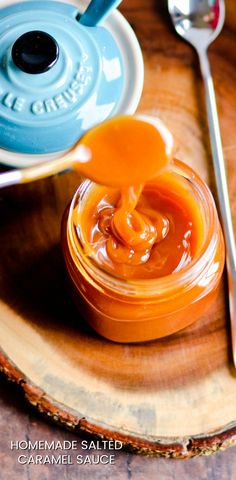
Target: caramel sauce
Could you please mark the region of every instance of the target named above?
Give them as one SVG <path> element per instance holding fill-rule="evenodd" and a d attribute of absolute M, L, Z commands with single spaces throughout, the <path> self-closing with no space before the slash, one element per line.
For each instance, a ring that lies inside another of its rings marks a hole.
<path fill-rule="evenodd" d="M 91 130 L 82 139 L 81 146 L 85 148 L 88 160 L 83 165 L 83 173 L 93 180 L 106 186 L 98 186 L 86 200 L 77 218 L 85 249 L 90 256 L 102 267 L 116 275 L 129 279 L 155 278 L 168 275 L 186 266 L 197 252 L 203 234 L 202 221 L 198 206 L 186 185 L 171 172 L 171 159 L 173 143 L 167 130 L 159 123 L 154 124 L 146 121 L 144 117 L 137 118 L 124 116 L 112 119 Z"/>
<path fill-rule="evenodd" d="M 169 132 L 160 121 L 154 119 L 150 123 L 150 117 L 142 116 L 137 117 L 125 116 L 121 116 L 110 119 L 87 132 L 70 153 L 73 156 L 78 158 L 77 169 L 84 175 L 97 183 L 108 186 L 121 188 L 128 187 L 132 185 L 137 186 L 144 183 L 153 178 L 163 170 L 169 162 L 172 152 L 173 143 L 171 134 Z"/>

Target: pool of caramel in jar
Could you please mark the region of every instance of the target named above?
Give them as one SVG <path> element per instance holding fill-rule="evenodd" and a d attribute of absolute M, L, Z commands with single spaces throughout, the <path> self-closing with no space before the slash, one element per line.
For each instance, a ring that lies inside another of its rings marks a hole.
<path fill-rule="evenodd" d="M 197 253 L 202 242 L 203 230 L 202 220 L 198 204 L 189 189 L 178 176 L 170 171 L 160 176 L 154 181 L 147 183 L 144 187 L 130 188 L 121 191 L 101 186 L 94 186 L 88 196 L 80 213 L 76 215 L 76 223 L 80 225 L 81 236 L 83 245 L 89 256 L 94 259 L 99 266 L 116 275 L 129 279 L 157 278 L 168 275 L 185 267 Z"/>

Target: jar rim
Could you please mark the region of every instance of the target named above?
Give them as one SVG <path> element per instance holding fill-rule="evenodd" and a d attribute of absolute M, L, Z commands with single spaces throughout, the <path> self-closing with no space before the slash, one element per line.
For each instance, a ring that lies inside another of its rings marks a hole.
<path fill-rule="evenodd" d="M 202 204 L 203 210 L 207 219 L 207 234 L 197 255 L 184 267 L 165 276 L 148 279 L 128 279 L 120 277 L 100 266 L 89 256 L 83 256 L 83 245 L 73 228 L 73 213 L 78 196 L 83 194 L 88 187 L 95 184 L 89 180 L 83 181 L 75 193 L 71 202 L 68 215 L 67 226 L 67 236 L 68 244 L 71 246 L 70 253 L 77 267 L 82 267 L 88 279 L 100 289 L 108 289 L 117 294 L 146 297 L 159 296 L 164 292 L 166 297 L 167 292 L 173 293 L 173 290 L 184 284 L 187 289 L 193 287 L 193 282 L 197 283 L 204 274 L 206 268 L 208 268 L 209 262 L 213 257 L 217 247 L 218 237 L 217 233 L 218 217 L 216 208 L 212 194 L 208 186 L 192 168 L 179 160 L 174 159 L 172 163 L 174 172 L 180 174 L 190 181 L 202 198 Z"/>

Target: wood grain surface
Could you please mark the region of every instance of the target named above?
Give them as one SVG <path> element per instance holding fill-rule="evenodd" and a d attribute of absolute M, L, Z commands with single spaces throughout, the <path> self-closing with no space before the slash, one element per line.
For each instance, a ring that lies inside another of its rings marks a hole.
<path fill-rule="evenodd" d="M 139 450 L 166 456 L 189 456 L 208 453 L 233 444 L 236 438 L 236 380 L 231 361 L 224 279 L 220 293 L 210 312 L 193 326 L 174 336 L 144 345 L 124 346 L 109 343 L 98 337 L 82 323 L 67 293 L 62 256 L 59 244 L 61 216 L 79 181 L 75 174 L 66 174 L 34 184 L 1 192 L 2 222 L 1 247 L 1 296 L 1 343 L 4 353 L 1 358 L 2 368 L 9 377 L 21 385 L 28 400 L 39 409 L 64 425 L 69 424 L 77 430 L 103 434 L 108 437 L 117 438 Z M 139 111 L 160 116 L 174 133 L 178 157 L 193 166 L 209 183 L 214 191 L 214 186 L 202 87 L 196 56 L 189 46 L 180 40 L 171 29 L 164 1 L 144 0 L 124 0 L 120 9 L 132 25 L 141 43 L 145 64 L 145 85 Z M 218 101 L 234 222 L 236 228 L 235 180 L 236 176 L 235 150 L 236 100 L 235 89 L 236 67 L 236 42 L 235 35 L 236 21 L 233 0 L 227 0 L 228 13 L 226 24 L 222 34 L 211 48 L 210 54 Z"/>
<path fill-rule="evenodd" d="M 53 441 L 57 440 L 61 441 L 65 440 L 70 441 L 76 440 L 80 443 L 84 437 L 79 437 L 73 433 L 65 431 L 50 423 L 46 422 L 36 414 L 35 409 L 29 408 L 19 388 L 14 385 L 7 383 L 5 379 L 0 376 L 0 389 L 1 393 L 0 404 L 0 480 L 101 480 L 209 480 L 234 480 L 236 468 L 236 446 L 214 455 L 194 458 L 188 461 L 148 457 L 141 456 L 121 451 L 117 452 L 115 456 L 115 465 L 71 465 L 67 466 L 39 465 L 31 465 L 27 466 L 19 465 L 17 461 L 17 452 L 9 450 L 11 441 L 16 439 L 36 441 L 41 440 Z M 110 452 L 103 449 L 97 453 L 106 454 Z M 78 454 L 85 453 L 78 447 Z"/>

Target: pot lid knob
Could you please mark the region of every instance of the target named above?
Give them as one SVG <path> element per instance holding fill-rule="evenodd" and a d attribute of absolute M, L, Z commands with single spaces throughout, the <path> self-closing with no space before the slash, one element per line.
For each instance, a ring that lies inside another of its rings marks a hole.
<path fill-rule="evenodd" d="M 45 32 L 35 30 L 37 31 L 31 31 L 24 34 L 19 37 L 14 44 L 12 50 L 12 57 L 16 66 L 24 72 L 31 74 L 40 74 L 46 72 L 54 66 L 57 61 L 59 54 L 59 48 L 57 42 L 52 36 Z"/>

